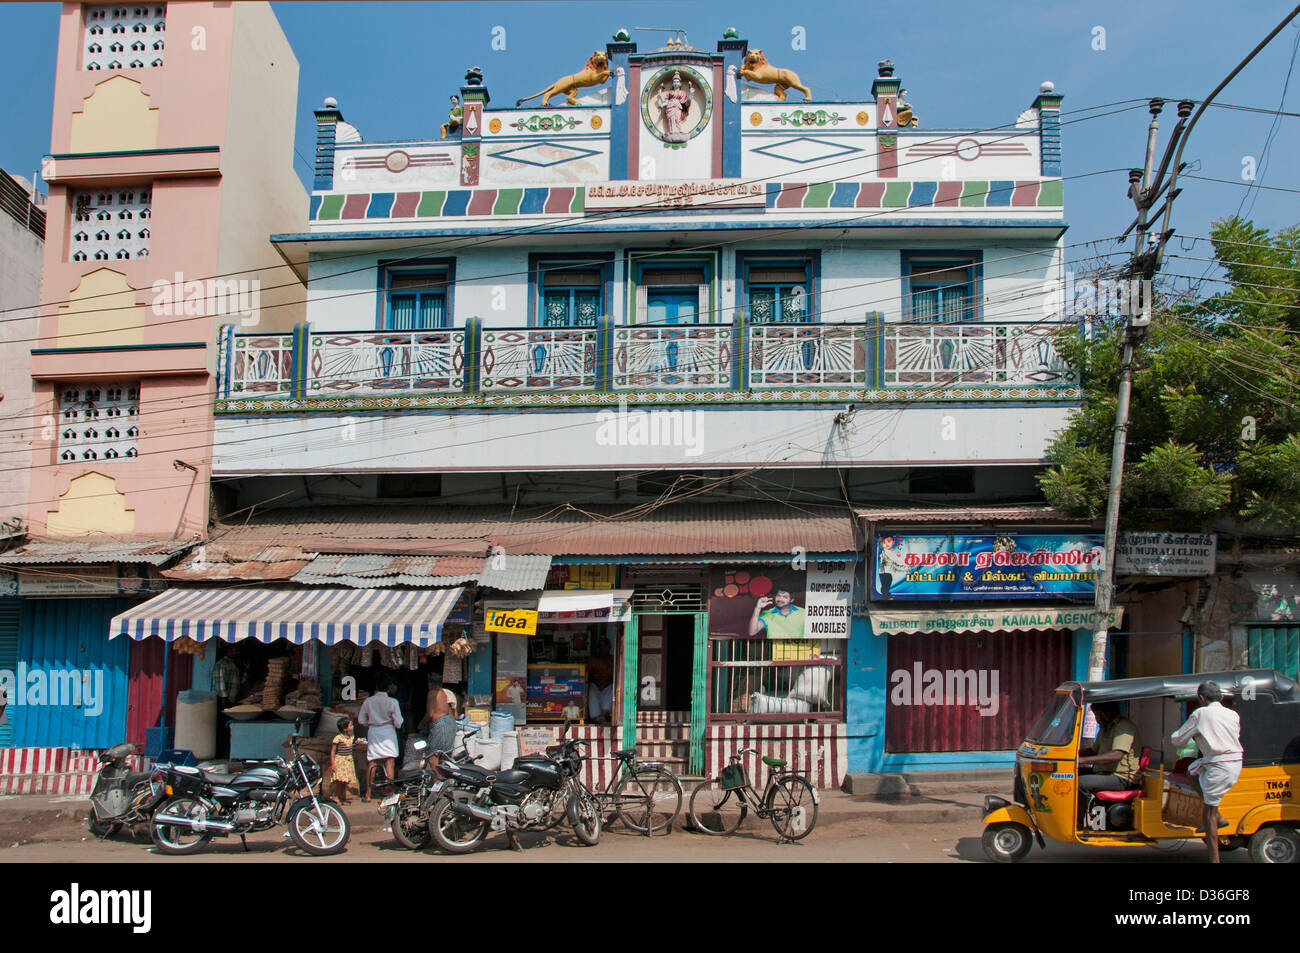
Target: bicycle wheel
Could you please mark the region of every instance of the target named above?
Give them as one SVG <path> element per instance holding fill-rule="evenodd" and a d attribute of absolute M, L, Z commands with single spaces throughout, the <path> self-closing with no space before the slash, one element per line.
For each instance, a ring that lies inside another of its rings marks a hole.
<path fill-rule="evenodd" d="M 770 791 L 766 807 L 773 825 L 781 838 L 793 841 L 806 837 L 814 828 L 818 812 L 818 800 L 812 785 L 804 778 L 794 775 L 788 775 L 779 779 Z"/>
<path fill-rule="evenodd" d="M 745 819 L 747 808 L 740 789 L 726 790 L 718 778 L 701 782 L 692 793 L 689 810 L 692 822 L 698 830 L 711 835 L 725 835 L 734 832 Z"/>
<path fill-rule="evenodd" d="M 654 767 L 640 767 L 620 778 L 614 790 L 614 799 L 620 820 L 637 833 L 669 831 L 681 808 L 682 790 L 678 779 L 665 769 Z"/>

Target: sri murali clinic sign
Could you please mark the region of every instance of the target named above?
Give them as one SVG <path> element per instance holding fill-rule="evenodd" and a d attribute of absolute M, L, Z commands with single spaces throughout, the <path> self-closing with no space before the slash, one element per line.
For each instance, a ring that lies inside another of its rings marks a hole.
<path fill-rule="evenodd" d="M 1118 574 L 1158 576 L 1201 576 L 1214 574 L 1217 551 L 1217 534 L 1205 533 L 1126 532 L 1119 535 L 1116 548 L 1116 570 Z"/>

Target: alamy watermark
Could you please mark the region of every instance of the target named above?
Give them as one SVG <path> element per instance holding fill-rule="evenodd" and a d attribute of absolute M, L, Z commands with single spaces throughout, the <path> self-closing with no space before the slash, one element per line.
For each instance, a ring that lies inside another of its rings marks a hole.
<path fill-rule="evenodd" d="M 98 717 L 104 709 L 103 671 L 98 669 L 48 669 L 40 667 L 29 667 L 26 662 L 19 662 L 16 670 L 0 669 L 0 687 L 4 692 L 8 706 L 81 707 L 85 716 Z"/>
<path fill-rule="evenodd" d="M 1000 709 L 999 670 L 972 669 L 958 670 L 925 669 L 920 661 L 913 663 L 912 670 L 901 668 L 890 673 L 890 703 L 896 706 L 909 707 L 967 706 L 978 707 L 979 715 L 987 717 L 996 716 Z"/>
<path fill-rule="evenodd" d="M 259 279 L 214 278 L 185 280 L 183 273 L 176 272 L 173 280 L 159 279 L 152 284 L 153 298 L 151 306 L 154 315 L 175 317 L 188 316 L 239 317 L 241 326 L 248 327 L 257 325 L 260 320 L 261 299 Z"/>
<path fill-rule="evenodd" d="M 1149 279 L 1117 279 L 1076 277 L 1074 273 L 1067 271 L 1063 282 L 1048 281 L 1043 283 L 1042 311 L 1045 317 L 1055 314 L 1070 315 L 1112 315 L 1128 317 L 1140 315 L 1149 307 L 1152 300 L 1153 285 Z"/>
<path fill-rule="evenodd" d="M 703 450 L 703 413 L 696 410 L 629 410 L 626 399 L 620 399 L 617 411 L 604 410 L 597 414 L 596 443 L 601 446 L 640 446 L 681 447 L 686 456 L 698 456 Z"/>

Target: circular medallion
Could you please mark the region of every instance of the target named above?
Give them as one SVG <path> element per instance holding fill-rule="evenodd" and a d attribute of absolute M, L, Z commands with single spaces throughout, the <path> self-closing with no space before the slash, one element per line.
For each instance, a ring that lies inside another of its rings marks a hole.
<path fill-rule="evenodd" d="M 385 166 L 389 172 L 399 173 L 405 170 L 410 164 L 410 157 L 406 152 L 399 150 L 388 153 L 385 159 Z"/>
<path fill-rule="evenodd" d="M 749 116 L 751 125 L 756 126 L 761 125 L 763 118 L 759 112 L 754 112 Z"/>
<path fill-rule="evenodd" d="M 857 114 L 856 119 L 857 123 L 864 126 L 868 124 L 869 120 L 869 114 L 865 111 L 861 111 Z"/>
<path fill-rule="evenodd" d="M 967 138 L 962 140 L 957 143 L 955 150 L 957 156 L 965 161 L 972 161 L 980 156 L 981 146 L 976 140 Z"/>
<path fill-rule="evenodd" d="M 688 66 L 667 66 L 654 73 L 644 87 L 641 106 L 643 122 L 652 135 L 666 143 L 685 143 L 703 131 L 711 118 L 712 96 L 710 88 L 701 74 Z"/>
<path fill-rule="evenodd" d="M 603 124 L 602 118 L 598 115 L 593 115 L 590 120 L 590 125 L 593 130 L 600 129 Z"/>
<path fill-rule="evenodd" d="M 489 124 L 489 128 L 492 133 L 496 133 L 500 131 L 502 127 L 501 119 L 497 118 L 493 118 Z"/>

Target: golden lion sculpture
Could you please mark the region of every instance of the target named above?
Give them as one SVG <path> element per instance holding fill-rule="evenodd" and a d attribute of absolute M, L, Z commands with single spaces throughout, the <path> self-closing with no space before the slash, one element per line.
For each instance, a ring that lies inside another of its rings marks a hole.
<path fill-rule="evenodd" d="M 580 88 L 602 85 L 610 78 L 607 53 L 598 50 L 593 52 L 583 71 L 559 79 L 542 91 L 517 101 L 517 107 L 528 101 L 542 96 L 541 107 L 547 107 L 550 98 L 564 94 L 569 105 L 577 105 L 575 90 Z"/>
<path fill-rule="evenodd" d="M 796 73 L 788 69 L 779 69 L 771 66 L 760 48 L 747 51 L 739 76 L 750 82 L 760 84 L 774 84 L 774 91 L 778 99 L 785 101 L 787 88 L 795 88 L 802 92 L 806 99 L 811 99 L 811 94 L 808 88 L 803 85 Z"/>

